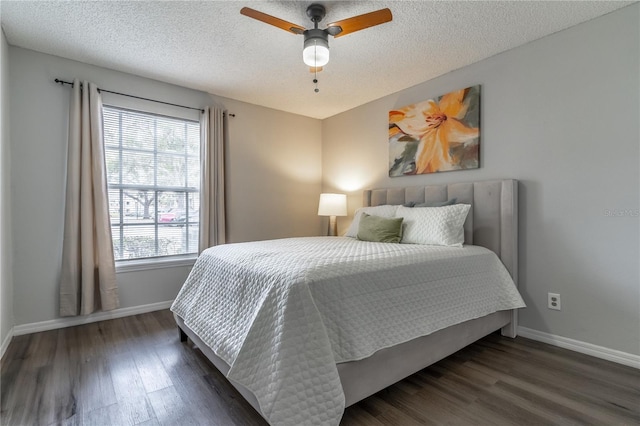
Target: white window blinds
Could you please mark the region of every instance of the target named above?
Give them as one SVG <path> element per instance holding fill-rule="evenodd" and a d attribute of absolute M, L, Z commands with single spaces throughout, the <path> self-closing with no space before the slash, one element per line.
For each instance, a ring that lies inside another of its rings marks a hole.
<path fill-rule="evenodd" d="M 199 122 L 118 108 L 106 105 L 103 109 L 104 137 L 109 194 L 109 204 L 115 259 L 122 260 L 150 258 L 189 254 L 198 252 L 200 164 L 200 127 Z"/>

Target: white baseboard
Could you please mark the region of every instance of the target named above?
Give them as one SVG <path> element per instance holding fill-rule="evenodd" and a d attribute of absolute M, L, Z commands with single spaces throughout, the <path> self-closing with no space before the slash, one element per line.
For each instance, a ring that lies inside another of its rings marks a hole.
<path fill-rule="evenodd" d="M 0 347 L 0 359 L 3 357 L 14 335 L 14 327 L 12 327 L 7 334 Z"/>
<path fill-rule="evenodd" d="M 117 309 L 110 311 L 102 311 L 87 316 L 67 317 L 33 323 L 23 324 L 14 326 L 13 335 L 17 336 L 27 334 L 80 325 L 106 320 L 114 319 L 129 316 L 167 309 L 170 307 L 173 301 L 168 301 Z"/>
<path fill-rule="evenodd" d="M 596 345 L 531 329 L 519 326 L 518 329 L 518 335 L 527 338 L 592 356 L 639 369 L 640 369 L 640 356 Z"/>

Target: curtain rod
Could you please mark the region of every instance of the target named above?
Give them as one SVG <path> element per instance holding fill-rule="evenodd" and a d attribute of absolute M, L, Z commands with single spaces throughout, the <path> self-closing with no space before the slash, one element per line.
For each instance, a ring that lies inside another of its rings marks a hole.
<path fill-rule="evenodd" d="M 187 106 L 166 102 L 132 95 L 98 88 L 98 92 L 103 92 L 134 98 L 154 102 L 173 106 L 200 111 L 202 113 L 204 113 L 204 109 Z M 61 80 L 57 78 L 53 81 L 62 85 L 66 84 L 73 87 L 75 83 Z M 230 114 L 233 118 L 234 114 Z"/>

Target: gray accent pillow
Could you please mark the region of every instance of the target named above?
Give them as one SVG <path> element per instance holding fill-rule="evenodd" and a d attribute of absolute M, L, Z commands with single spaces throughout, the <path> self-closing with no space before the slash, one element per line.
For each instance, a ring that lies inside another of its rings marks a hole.
<path fill-rule="evenodd" d="M 453 198 L 447 201 L 432 201 L 421 203 L 416 203 L 411 201 L 404 204 L 403 206 L 406 207 L 440 207 L 452 205 L 456 204 L 457 200 L 457 198 Z"/>
<path fill-rule="evenodd" d="M 400 243 L 402 236 L 402 228 L 403 218 L 385 218 L 368 214 L 363 212 L 359 224 L 357 236 L 357 239 L 365 241 L 393 243 Z"/>

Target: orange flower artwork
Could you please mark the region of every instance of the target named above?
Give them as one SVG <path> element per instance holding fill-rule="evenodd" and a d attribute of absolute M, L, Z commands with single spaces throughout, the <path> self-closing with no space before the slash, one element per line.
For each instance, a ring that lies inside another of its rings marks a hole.
<path fill-rule="evenodd" d="M 480 102 L 480 85 L 448 93 L 439 97 L 397 109 L 389 112 L 389 173 L 390 177 L 479 168 Z"/>

